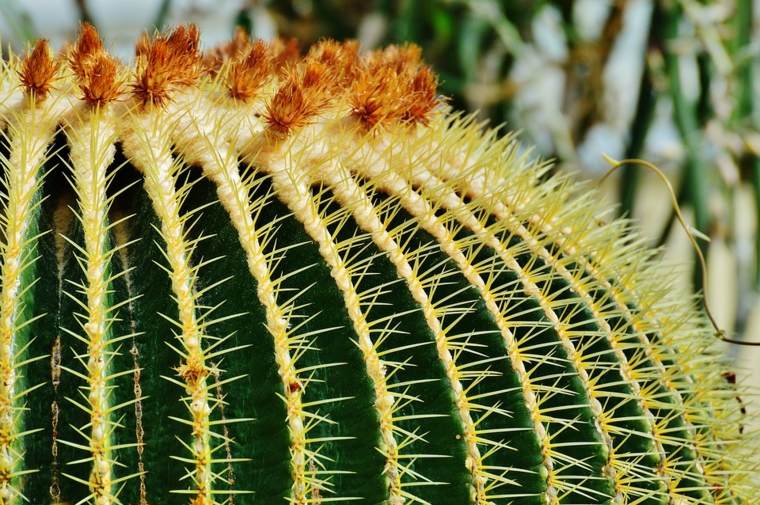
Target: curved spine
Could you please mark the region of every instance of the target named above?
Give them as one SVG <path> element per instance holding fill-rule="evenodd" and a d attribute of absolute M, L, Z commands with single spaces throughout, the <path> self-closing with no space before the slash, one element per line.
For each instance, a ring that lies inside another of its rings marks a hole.
<path fill-rule="evenodd" d="M 523 239 L 529 249 L 560 275 L 589 309 L 594 319 L 608 337 L 608 342 L 619 364 L 619 370 L 624 381 L 632 391 L 632 396 L 648 421 L 650 428 L 650 438 L 659 460 L 663 462 L 666 454 L 662 443 L 657 434 L 658 421 L 649 406 L 658 400 L 648 392 L 644 392 L 637 380 L 649 376 L 651 372 L 636 370 L 624 352 L 623 334 L 619 328 L 614 329 L 610 326 L 609 317 L 597 301 L 593 299 L 578 277 L 569 271 L 566 266 L 548 251 L 541 241 L 534 238 L 523 224 L 513 217 L 503 220 L 509 231 Z M 462 224 L 477 235 L 483 242 L 505 259 L 508 253 L 502 241 L 475 216 L 471 209 L 473 205 L 465 204 L 452 188 L 451 184 L 438 180 L 436 176 L 428 174 L 425 183 L 427 198 L 444 208 L 450 210 Z M 669 468 L 658 464 L 655 470 L 657 477 L 665 481 L 669 488 L 672 480 L 680 480 L 676 474 L 667 475 Z M 616 488 L 620 497 L 625 498 L 636 488 L 616 478 Z M 618 467 L 618 472 L 625 472 L 628 463 L 620 460 L 613 449 L 610 455 L 611 465 Z M 602 423 L 611 423 L 607 429 L 615 433 L 614 416 L 603 416 Z M 628 478 L 621 477 L 627 481 L 632 481 Z M 476 198 L 472 204 L 478 204 Z"/>
<path fill-rule="evenodd" d="M 464 436 L 467 448 L 467 467 L 472 475 L 473 487 L 472 495 L 474 504 L 483 505 L 489 503 L 489 492 L 507 475 L 499 475 L 487 467 L 478 445 L 486 442 L 485 436 L 479 433 L 471 412 L 472 402 L 461 382 L 457 365 L 446 343 L 447 337 L 429 296 L 398 242 L 392 237 L 379 217 L 368 195 L 356 182 L 350 173 L 339 165 L 335 164 L 328 168 L 318 164 L 313 168 L 311 176 L 315 181 L 328 183 L 334 191 L 339 202 L 346 208 L 350 209 L 359 226 L 371 235 L 376 245 L 386 253 L 396 268 L 398 275 L 404 279 L 414 299 L 421 305 L 427 324 L 435 336 L 439 357 L 443 362 L 447 377 L 455 394 L 457 410 L 464 429 Z M 545 458 L 544 463 L 548 473 L 551 473 L 552 463 L 550 458 Z M 509 332 L 501 320 L 497 322 L 503 331 Z M 525 388 L 530 390 L 530 381 L 525 381 Z M 539 426 L 537 433 L 545 433 L 543 427 Z M 533 404 L 532 412 L 536 410 Z"/>
<path fill-rule="evenodd" d="M 425 230 L 437 239 L 442 250 L 455 261 L 467 279 L 477 287 L 489 310 L 499 323 L 502 332 L 508 331 L 508 324 L 492 293 L 488 289 L 478 270 L 462 251 L 441 221 L 435 217 L 435 213 L 430 203 L 399 179 L 395 179 L 395 184 L 383 185 L 387 188 L 393 187 L 392 194 L 397 195 L 401 204 L 417 219 Z M 566 329 L 569 324 L 561 319 L 552 307 L 540 288 L 531 279 L 532 273 L 526 271 L 505 248 L 500 247 L 499 253 L 507 266 L 517 274 L 527 293 L 537 300 L 559 336 L 561 344 L 573 363 L 576 372 L 583 382 L 591 403 L 591 408 L 598 418 L 602 417 L 602 405 L 597 398 L 581 354 L 574 345 Z M 547 499 L 553 503 L 558 503 L 558 496 L 554 494 L 554 489 L 569 490 L 578 485 L 562 482 L 560 477 L 550 470 L 547 477 L 548 486 Z M 604 442 L 608 453 L 615 451 L 607 426 L 596 425 L 599 435 Z M 553 446 L 555 451 L 557 446 L 545 438 L 546 456 L 550 456 Z M 616 472 L 610 467 L 606 467 L 607 476 L 612 482 L 616 482 Z M 504 337 L 507 342 L 511 340 L 509 332 Z"/>
<path fill-rule="evenodd" d="M 666 373 L 667 368 L 660 355 L 673 356 L 674 349 L 661 342 L 654 342 L 647 336 L 652 329 L 651 324 L 646 324 L 641 310 L 632 312 L 625 300 L 626 295 L 622 286 L 610 283 L 608 279 L 618 277 L 620 271 L 635 272 L 628 268 L 616 269 L 610 265 L 609 275 L 602 273 L 596 265 L 605 264 L 604 257 L 617 257 L 622 266 L 627 261 L 614 240 L 604 239 L 605 250 L 585 246 L 581 243 L 587 238 L 579 235 L 579 220 L 566 218 L 568 224 L 575 223 L 574 227 L 555 222 L 550 223 L 540 220 L 532 222 L 542 234 L 551 236 L 561 229 L 561 234 L 556 244 L 560 251 L 591 275 L 589 281 L 601 287 L 615 304 L 615 310 L 623 315 L 645 350 L 647 357 L 660 373 L 659 381 L 675 404 L 672 411 L 679 414 L 687 428 L 689 439 L 684 442 L 696 452 L 698 459 L 696 464 L 702 477 L 706 478 L 703 461 L 710 453 L 699 447 L 695 438 L 697 429 L 688 418 L 684 395 L 677 383 L 668 379 L 674 372 Z M 490 167 L 483 168 L 475 160 L 487 156 L 481 149 L 485 139 L 471 135 L 463 135 L 463 146 L 454 146 L 451 153 L 441 154 L 441 161 L 425 164 L 432 169 L 424 179 L 440 177 L 443 184 L 451 185 L 437 188 L 446 191 L 457 188 L 474 199 L 486 202 L 487 208 L 495 217 L 513 227 L 515 231 L 528 245 L 531 250 L 538 254 L 550 265 L 559 267 L 559 262 L 519 220 L 514 209 L 524 207 L 529 191 L 519 184 L 531 184 L 537 174 L 519 173 L 520 181 L 507 190 L 499 190 L 507 183 L 500 174 L 489 172 Z M 663 439 L 673 442 L 672 437 L 665 437 L 663 422 L 669 422 L 669 418 L 658 421 L 649 416 L 655 446 L 662 459 L 657 472 L 667 475 L 668 494 L 678 499 L 683 495 L 678 486 L 687 474 L 678 464 L 670 464 L 664 457 Z M 558 268 L 558 272 L 576 287 L 576 291 L 584 297 L 583 290 L 566 270 Z M 501 141 L 509 146 L 506 150 L 506 157 L 514 157 L 515 142 L 509 136 Z M 548 205 L 559 206 L 563 200 L 547 193 L 541 195 Z M 454 174 L 450 172 L 450 163 L 460 163 L 463 169 Z M 694 385 L 692 378 L 681 370 L 676 370 L 676 374 Z M 449 196 L 449 204 L 459 198 L 453 191 Z M 592 219 L 592 210 L 589 206 L 585 211 L 588 220 Z M 654 397 L 650 402 L 661 406 L 663 402 Z M 593 258 L 593 262 L 578 251 L 585 251 Z M 632 251 L 635 243 L 622 246 Z M 463 127 L 455 121 L 455 126 L 459 131 Z M 640 301 L 632 301 L 636 306 L 641 307 Z M 540 172 L 540 168 L 535 166 L 536 173 Z M 539 204 L 532 204 L 538 209 Z"/>

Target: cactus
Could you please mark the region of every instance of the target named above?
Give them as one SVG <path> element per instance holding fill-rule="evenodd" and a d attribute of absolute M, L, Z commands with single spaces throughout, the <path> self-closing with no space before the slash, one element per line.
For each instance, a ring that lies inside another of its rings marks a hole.
<path fill-rule="evenodd" d="M 595 194 L 531 158 L 513 137 L 452 111 L 436 93 L 437 80 L 413 45 L 360 54 L 355 44 L 322 40 L 302 56 L 294 43 L 252 41 L 242 34 L 204 56 L 193 25 L 138 40 L 134 67 L 128 69 L 108 54 L 94 28 L 84 24 L 76 43 L 56 55 L 40 40 L 22 59 L 11 55 L 3 66 L 0 87 L 3 171 L 0 297 L 0 504 L 71 504 L 306 504 L 354 501 L 391 504 L 622 503 L 750 503 L 758 493 L 750 431 L 745 430 L 742 405 L 714 346 L 715 338 L 691 301 L 669 290 L 670 274 L 625 221 L 611 219 Z"/>

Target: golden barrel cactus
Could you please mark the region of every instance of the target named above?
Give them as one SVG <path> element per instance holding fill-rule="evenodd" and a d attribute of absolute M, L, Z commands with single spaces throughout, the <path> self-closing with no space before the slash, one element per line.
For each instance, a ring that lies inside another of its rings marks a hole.
<path fill-rule="evenodd" d="M 263 43 L 239 34 L 227 45 L 203 55 L 194 26 L 140 39 L 132 67 L 109 57 L 93 27 L 83 25 L 78 41 L 55 56 L 42 40 L 22 58 L 8 56 L 0 87 L 2 194 L 0 290 L 0 504 L 317 504 L 348 501 L 377 504 L 697 504 L 752 503 L 760 493 L 740 402 L 713 347 L 715 338 L 689 300 L 671 293 L 668 273 L 623 221 L 609 220 L 596 195 L 532 160 L 513 139 L 450 110 L 436 93 L 436 78 L 412 45 L 361 54 L 355 44 L 321 41 L 302 55 L 293 41 Z"/>

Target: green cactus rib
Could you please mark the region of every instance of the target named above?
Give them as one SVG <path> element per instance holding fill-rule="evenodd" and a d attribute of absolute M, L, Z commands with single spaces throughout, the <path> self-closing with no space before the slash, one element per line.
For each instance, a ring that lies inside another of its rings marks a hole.
<path fill-rule="evenodd" d="M 11 60 L 2 71 L 2 209 L 0 253 L 0 504 L 186 504 L 194 505 L 357 502 L 389 504 L 752 504 L 759 491 L 754 441 L 711 334 L 692 302 L 670 290 L 672 277 L 626 222 L 612 219 L 595 194 L 528 157 L 514 138 L 451 112 L 435 95 L 434 81 L 412 48 L 391 48 L 359 57 L 353 45 L 323 42 L 300 60 L 281 43 L 269 45 L 242 40 L 209 56 L 202 76 L 195 29 L 183 27 L 140 43 L 131 94 L 119 83 L 124 70 L 106 55 L 93 30 L 85 27 L 69 58 L 71 73 L 57 66 L 43 43 L 22 60 Z"/>
<path fill-rule="evenodd" d="M 650 410 L 658 412 L 654 434 L 679 430 L 679 436 L 662 440 L 658 445 L 671 445 L 679 456 L 677 465 L 664 467 L 664 471 L 683 475 L 683 482 L 674 488 L 679 479 L 670 479 L 671 492 L 677 492 L 678 487 L 691 489 L 703 478 L 712 483 L 703 488 L 692 489 L 691 494 L 705 495 L 709 489 L 723 489 L 715 472 L 719 473 L 722 463 L 712 457 L 710 447 L 717 440 L 702 421 L 692 421 L 708 415 L 707 423 L 712 413 L 704 404 L 698 401 L 693 405 L 693 372 L 685 371 L 682 364 L 673 356 L 676 352 L 669 337 L 665 343 L 661 339 L 663 321 L 648 322 L 640 313 L 632 313 L 626 303 L 642 305 L 634 295 L 632 302 L 625 302 L 624 297 L 632 295 L 618 285 L 608 281 L 620 271 L 605 275 L 599 271 L 613 264 L 621 248 L 637 249 L 643 246 L 637 241 L 625 236 L 623 230 L 614 231 L 607 228 L 609 235 L 619 237 L 608 242 L 604 249 L 593 254 L 598 256 L 611 255 L 613 257 L 590 262 L 588 258 L 576 258 L 588 276 L 582 283 L 590 282 L 589 288 L 611 302 L 614 327 L 628 320 L 628 333 L 634 334 L 633 346 L 627 350 L 629 361 L 641 369 L 635 375 L 645 384 L 638 389 L 645 394 L 644 403 L 654 407 Z M 497 217 L 512 222 L 520 236 L 530 243 L 537 244 L 537 240 L 551 235 L 551 225 L 540 222 L 534 231 L 525 228 L 506 205 L 487 200 L 486 207 L 492 209 Z M 533 245 L 532 250 L 550 263 L 572 284 L 572 280 L 558 262 L 567 248 L 555 245 L 555 253 Z M 472 178 L 465 173 L 449 181 L 457 191 L 467 195 L 473 191 Z M 674 403 L 678 410 L 689 409 L 683 417 L 674 415 L 670 408 Z M 663 272 L 652 273 L 651 278 L 642 277 L 640 282 L 663 278 Z M 675 370 L 685 381 L 673 381 L 668 376 Z M 700 345 L 692 341 L 696 348 L 687 347 L 688 352 L 704 352 Z M 658 378 L 666 377 L 667 388 L 656 382 Z M 653 372 L 655 376 L 647 382 L 642 374 Z M 445 186 L 436 192 L 445 194 L 453 189 Z M 573 287 L 577 293 L 584 295 L 583 285 Z M 526 215 L 522 221 L 535 221 L 534 216 Z M 616 317 L 617 312 L 625 314 L 625 318 Z M 658 449 L 662 461 L 662 447 Z M 508 188 L 504 188 L 504 195 L 509 193 Z M 666 283 L 658 289 L 667 289 Z M 445 174 L 441 174 L 444 179 L 450 178 Z M 643 265 L 643 257 L 638 262 Z M 656 444 L 660 437 L 655 436 Z"/>

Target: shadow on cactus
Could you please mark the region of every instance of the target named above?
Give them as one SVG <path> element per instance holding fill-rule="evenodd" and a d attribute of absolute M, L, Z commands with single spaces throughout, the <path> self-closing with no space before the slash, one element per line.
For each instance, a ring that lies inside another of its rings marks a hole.
<path fill-rule="evenodd" d="M 227 46 L 202 56 L 194 26 L 138 41 L 135 68 L 126 68 L 106 53 L 95 30 L 85 24 L 76 43 L 56 57 L 42 40 L 22 60 L 11 56 L 2 73 L 3 167 L 0 329 L 0 504 L 166 504 L 324 503 L 350 501 L 393 504 L 620 503 L 749 503 L 758 492 L 751 446 L 734 387 L 725 380 L 712 335 L 691 303 L 669 293 L 669 275 L 622 221 L 607 221 L 595 194 L 578 188 L 568 177 L 546 177 L 548 166 L 529 161 L 510 134 L 503 136 L 449 110 L 436 94 L 436 80 L 413 45 L 360 54 L 356 45 L 323 40 L 302 56 L 292 43 L 251 41 L 240 34 Z"/>

